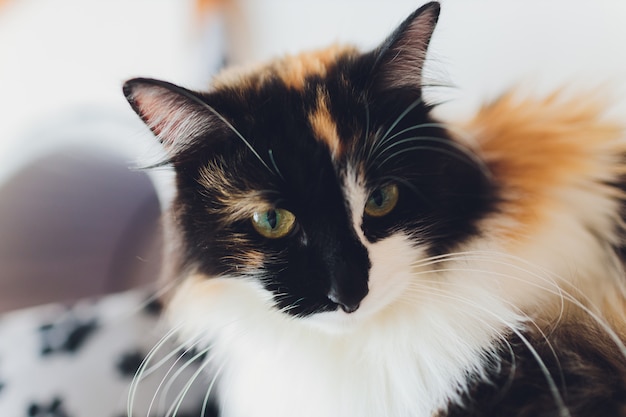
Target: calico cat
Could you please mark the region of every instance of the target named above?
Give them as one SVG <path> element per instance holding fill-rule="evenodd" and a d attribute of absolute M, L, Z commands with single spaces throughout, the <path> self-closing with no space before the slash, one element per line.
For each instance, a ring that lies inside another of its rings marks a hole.
<path fill-rule="evenodd" d="M 169 234 L 167 277 L 176 287 L 169 303 L 169 317 L 183 341 L 207 355 L 205 365 L 212 395 L 223 417 L 388 416 L 394 417 L 459 416 L 626 416 L 626 284 L 624 272 L 624 185 L 626 145 L 623 127 L 605 119 L 601 101 L 558 93 L 541 99 L 522 99 L 512 92 L 482 108 L 468 124 L 446 125 L 432 117 L 433 106 L 423 100 L 422 67 L 441 7 L 430 2 L 413 13 L 375 50 L 362 53 L 351 47 L 338 47 L 286 57 L 255 68 L 226 71 L 217 77 L 210 92 L 194 92 L 157 79 L 132 79 L 123 88 L 129 103 L 162 143 L 176 174 L 177 195 L 166 218 Z"/>

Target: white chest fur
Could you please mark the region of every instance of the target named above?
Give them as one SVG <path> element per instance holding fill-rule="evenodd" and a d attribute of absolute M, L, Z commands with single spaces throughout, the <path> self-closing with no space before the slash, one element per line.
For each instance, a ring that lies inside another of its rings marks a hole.
<path fill-rule="evenodd" d="M 455 285 L 451 292 L 445 286 L 435 291 L 407 291 L 387 309 L 376 313 L 375 319 L 359 323 L 350 315 L 343 313 L 345 322 L 355 320 L 354 329 L 335 334 L 275 311 L 271 311 L 263 300 L 267 295 L 256 283 L 239 279 L 218 278 L 207 280 L 192 280 L 178 292 L 171 311 L 176 313 L 174 319 L 184 324 L 183 334 L 191 340 L 200 336 L 213 347 L 209 357 L 213 375 L 217 374 L 217 390 L 224 417 L 359 416 L 427 417 L 458 395 L 463 390 L 468 374 L 481 372 L 487 364 L 490 348 L 503 329 L 517 326 L 520 322 L 510 308 L 489 295 L 489 291 L 478 285 Z"/>

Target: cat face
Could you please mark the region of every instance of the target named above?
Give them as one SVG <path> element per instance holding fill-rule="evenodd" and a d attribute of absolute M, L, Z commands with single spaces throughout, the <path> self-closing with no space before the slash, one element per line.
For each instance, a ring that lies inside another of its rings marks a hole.
<path fill-rule="evenodd" d="M 390 305 L 407 286 L 415 262 L 445 253 L 477 233 L 476 222 L 491 210 L 492 187 L 475 158 L 430 116 L 431 107 L 422 100 L 421 67 L 439 10 L 436 4 L 427 4 L 412 15 L 377 49 L 363 55 L 350 48 L 333 48 L 276 61 L 246 73 L 226 73 L 218 78 L 211 92 L 197 93 L 158 80 L 138 79 L 129 81 L 123 89 L 132 106 L 164 144 L 177 175 L 177 195 L 170 213 L 182 243 L 179 274 L 199 274 L 209 280 L 217 277 L 254 282 L 269 294 L 275 308 L 292 317 L 370 315 Z"/>

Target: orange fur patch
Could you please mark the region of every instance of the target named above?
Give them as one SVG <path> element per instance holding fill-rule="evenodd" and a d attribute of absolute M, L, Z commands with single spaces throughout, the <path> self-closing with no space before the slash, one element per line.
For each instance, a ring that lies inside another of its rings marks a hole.
<path fill-rule="evenodd" d="M 330 113 L 328 106 L 330 99 L 327 92 L 321 89 L 318 89 L 317 96 L 317 106 L 313 112 L 309 115 L 309 121 L 316 138 L 327 145 L 330 150 L 333 157 L 335 158 L 342 153 L 342 148 L 336 124 Z"/>
<path fill-rule="evenodd" d="M 500 205 L 505 222 L 499 222 L 498 226 L 506 237 L 513 238 L 530 233 L 533 228 L 541 224 L 547 210 L 562 206 L 564 202 L 558 199 L 568 190 L 589 188 L 589 192 L 610 198 L 618 197 L 618 190 L 605 184 L 617 180 L 624 172 L 623 157 L 626 152 L 622 127 L 603 119 L 604 106 L 588 96 L 568 98 L 562 93 L 555 93 L 543 99 L 521 99 L 511 92 L 491 104 L 482 108 L 466 128 L 479 143 L 480 152 L 491 172 L 494 180 L 500 188 L 500 195 L 503 200 Z"/>
<path fill-rule="evenodd" d="M 229 1 L 227 0 L 195 0 L 195 7 L 197 14 L 202 14 L 207 12 L 215 8 L 223 5 Z"/>
<path fill-rule="evenodd" d="M 327 73 L 328 67 L 334 65 L 341 56 L 343 56 L 357 53 L 355 49 L 351 47 L 334 45 L 325 49 L 309 52 L 302 53 L 294 56 L 288 56 L 283 59 L 276 61 L 270 68 L 277 73 L 280 78 L 290 87 L 296 89 L 302 89 L 305 84 L 306 78 L 312 76 L 317 76 L 324 77 Z"/>
<path fill-rule="evenodd" d="M 259 192 L 251 192 L 243 190 L 239 190 L 233 185 L 229 176 L 215 163 L 205 167 L 200 170 L 199 184 L 208 190 L 211 190 L 211 197 L 216 200 L 221 208 L 218 213 L 225 216 L 229 222 L 234 222 L 244 220 L 251 219 L 255 212 L 268 210 L 272 208 Z"/>
<path fill-rule="evenodd" d="M 307 78 L 313 76 L 325 77 L 329 67 L 335 64 L 339 57 L 355 55 L 359 52 L 355 47 L 334 45 L 328 48 L 292 55 L 288 55 L 261 66 L 248 66 L 241 68 L 228 69 L 219 74 L 213 81 L 213 86 L 217 88 L 232 88 L 241 89 L 258 88 L 268 81 L 278 78 L 287 86 L 292 89 L 301 90 L 305 87 Z"/>

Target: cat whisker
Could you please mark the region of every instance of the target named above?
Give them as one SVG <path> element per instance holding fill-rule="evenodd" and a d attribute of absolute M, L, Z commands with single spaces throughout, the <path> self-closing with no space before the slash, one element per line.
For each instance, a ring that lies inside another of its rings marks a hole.
<path fill-rule="evenodd" d="M 275 172 L 284 182 L 286 180 L 280 171 L 277 165 L 273 154 L 273 150 L 269 148 L 268 153 L 269 157 Z"/>
<path fill-rule="evenodd" d="M 534 319 L 511 302 L 499 296 L 492 294 L 492 296 L 496 298 L 501 302 L 509 306 L 519 315 L 525 317 L 525 321 L 532 324 L 535 330 L 546 343 L 546 345 L 550 350 L 554 359 L 557 362 L 562 386 L 565 386 L 563 373 L 560 364 L 560 360 L 551 342 L 539 324 L 536 323 Z M 438 286 L 436 287 L 445 286 L 460 286 L 461 284 L 447 281 L 425 280 L 420 280 L 419 284 L 424 284 L 428 283 Z M 561 315 L 563 314 L 564 308 L 564 298 L 565 296 L 561 290 L 555 293 L 546 287 L 538 286 L 541 288 L 552 293 L 560 296 L 561 302 Z M 506 275 L 509 277 L 515 279 L 520 279 L 513 275 Z M 486 269 L 483 273 L 487 274 L 492 273 Z M 560 319 L 560 317 L 554 325 L 556 328 Z M 433 287 L 421 287 L 424 288 L 430 289 Z M 440 288 L 435 288 L 441 291 L 445 291 Z M 558 284 L 554 283 L 555 287 Z"/>
<path fill-rule="evenodd" d="M 190 378 L 176 397 L 164 416 L 170 416 L 175 417 L 183 403 L 186 396 L 194 383 L 202 372 L 204 372 L 211 362 L 212 358 L 211 356 L 203 362 Z M 199 352 L 177 371 L 173 378 L 169 380 L 164 394 L 167 395 L 173 383 L 176 379 L 189 365 L 208 353 L 212 347 L 208 347 Z"/>
<path fill-rule="evenodd" d="M 376 153 L 378 149 L 386 143 L 388 137 L 396 126 L 414 109 L 419 105 L 423 103 L 423 100 L 420 96 L 420 98 L 411 103 L 396 119 L 387 130 L 379 140 L 375 142 L 368 152 L 368 161 L 372 155 Z"/>
<path fill-rule="evenodd" d="M 180 330 L 180 327 L 172 327 L 160 340 L 149 352 L 143 360 L 134 375 L 130 385 L 127 404 L 127 413 L 128 417 L 133 417 L 134 404 L 138 385 L 143 378 L 146 371 L 146 368 L 154 356 L 168 341 L 171 338 Z"/>
<path fill-rule="evenodd" d="M 188 339 L 175 348 L 161 359 L 158 363 L 148 368 L 149 363 L 156 354 L 163 346 L 167 342 L 184 327 L 184 324 L 172 327 L 169 332 L 152 348 L 140 366 L 131 384 L 129 395 L 127 410 L 128 417 L 133 417 L 133 412 L 135 399 L 139 383 L 152 373 L 169 361 L 176 355 L 178 355 L 162 378 L 154 392 L 148 408 L 147 415 L 149 417 L 152 410 L 156 407 L 157 415 L 164 415 L 159 410 L 165 410 L 169 394 L 173 387 L 180 377 L 189 367 L 208 354 L 213 347 L 212 344 L 195 353 L 184 364 L 177 366 L 183 358 L 188 357 L 205 338 L 204 334 L 198 333 Z M 177 401 L 173 405 L 168 408 L 166 415 L 170 415 L 176 409 Z M 200 368 L 205 369 L 213 357 L 209 356 L 202 364 Z M 222 327 L 226 327 L 240 320 L 234 320 L 228 323 L 224 323 Z M 176 400 L 181 398 L 177 395 Z M 175 368 L 177 372 L 172 372 Z M 160 395 L 160 400 L 156 403 Z M 183 397 L 186 395 L 187 389 Z"/>
<path fill-rule="evenodd" d="M 426 286 L 422 288 L 435 296 L 466 304 L 467 305 L 491 316 L 510 329 L 522 342 L 531 354 L 538 365 L 547 383 L 554 400 L 559 410 L 560 417 L 572 417 L 563 400 L 555 381 L 545 363 L 537 351 L 528 339 L 516 326 L 509 323 L 485 307 L 478 304 L 473 301 L 457 295 L 452 295 L 444 290 Z M 454 307 L 454 302 L 450 304 Z M 512 304 L 508 303 L 511 306 L 515 308 Z M 555 354 L 554 350 L 551 351 Z"/>
<path fill-rule="evenodd" d="M 458 142 L 436 137 L 426 136 L 415 136 L 392 142 L 385 148 L 380 151 L 373 162 L 376 162 L 376 160 L 387 152 L 392 148 L 406 143 L 415 142 L 428 142 L 440 144 L 454 149 L 458 151 L 468 159 L 472 166 L 477 166 L 486 178 L 492 178 L 491 172 L 483 160 L 480 158 L 466 146 Z M 381 166 L 385 164 L 383 163 L 378 165 Z"/>
<path fill-rule="evenodd" d="M 222 362 L 222 364 L 216 371 L 210 383 L 206 393 L 203 400 L 200 417 L 204 417 L 206 415 L 206 411 L 208 407 L 208 405 L 209 399 L 215 384 L 222 371 L 226 364 Z"/>
<path fill-rule="evenodd" d="M 176 417 L 180 408 L 183 403 L 185 398 L 193 384 L 212 362 L 215 358 L 214 354 L 209 354 L 213 348 L 212 345 L 200 351 L 182 367 L 187 367 L 198 359 L 205 355 L 209 355 L 202 363 L 189 379 L 181 390 L 177 395 L 172 404 L 165 413 L 165 417 Z M 226 363 L 224 361 L 214 373 L 210 383 L 204 396 L 200 417 L 204 416 L 208 407 L 208 402 L 213 388 Z M 174 382 L 180 375 L 185 370 L 181 368 L 177 372 L 170 380 L 166 386 L 164 399 L 166 397 Z M 241 329 L 234 334 L 231 334 L 231 337 L 240 336 L 245 333 L 245 329 Z M 222 325 L 226 327 L 240 321 L 238 320 Z"/>
<path fill-rule="evenodd" d="M 404 129 L 392 135 L 385 140 L 388 142 L 403 134 L 411 131 L 416 130 L 427 128 L 440 128 L 444 130 L 448 127 L 441 123 L 431 122 L 421 123 Z"/>
<path fill-rule="evenodd" d="M 497 252 L 483 251 L 470 251 L 440 255 L 430 258 L 429 262 L 416 262 L 413 266 L 422 267 L 449 261 L 479 260 L 483 262 L 489 262 L 510 267 L 550 284 L 550 287 L 544 287 L 536 283 L 530 284 L 536 287 L 559 297 L 561 301 L 559 315 L 552 327 L 556 327 L 561 320 L 565 310 L 565 301 L 569 301 L 573 305 L 589 316 L 608 335 L 626 359 L 626 345 L 608 323 L 578 298 L 579 297 L 592 305 L 588 297 L 575 287 L 578 296 L 575 296 L 561 286 L 558 282 L 568 282 L 566 279 L 516 256 Z M 492 271 L 460 268 L 445 268 L 435 270 L 439 272 L 481 272 L 524 281 L 522 277 Z M 538 273 L 515 264 L 511 264 L 493 258 L 494 256 L 507 258 L 536 269 Z M 418 275 L 427 272 L 417 272 Z"/>
<path fill-rule="evenodd" d="M 421 123 L 404 129 L 396 133 L 387 139 L 390 141 L 403 134 L 411 131 L 416 130 L 428 128 L 438 128 L 445 131 L 452 132 L 456 136 L 463 140 L 464 143 L 471 144 L 475 148 L 479 147 L 475 137 L 468 132 L 464 130 L 458 126 L 452 125 L 448 125 L 443 123 L 437 122 L 428 122 L 424 123 Z M 466 144 L 468 152 L 473 153 L 472 148 L 467 145 Z"/>
<path fill-rule="evenodd" d="M 581 299 L 584 300 L 592 307 L 594 306 L 589 297 L 576 287 L 571 287 L 571 289 L 576 291 L 576 296 L 558 285 L 558 289 L 563 295 L 567 296 L 567 300 L 571 302 L 575 306 L 579 308 L 590 317 L 606 332 L 621 352 L 625 359 L 626 357 L 626 345 L 611 327 L 606 320 L 601 317 L 589 307 L 582 303 Z M 567 283 L 569 280 L 544 268 L 534 265 L 530 262 L 522 258 L 508 254 L 506 254 L 505 257 L 530 266 L 539 269 L 543 274 L 551 276 L 556 281 Z M 543 276 L 542 274 L 537 277 Z"/>
<path fill-rule="evenodd" d="M 433 146 L 423 145 L 414 146 L 401 149 L 395 152 L 388 156 L 380 162 L 376 164 L 379 168 L 384 166 L 390 161 L 407 152 L 424 151 L 437 152 L 451 157 L 467 164 L 470 166 L 479 168 L 483 165 L 476 165 L 474 160 L 463 158 L 461 154 L 448 149 Z M 483 172 L 488 173 L 488 170 Z M 483 171 L 481 168 L 481 172 Z"/>
<path fill-rule="evenodd" d="M 423 98 L 421 97 L 409 104 L 407 107 L 396 119 L 387 130 L 380 140 L 377 144 L 379 146 L 383 145 L 395 127 L 413 110 L 419 105 L 423 103 Z"/>
<path fill-rule="evenodd" d="M 172 371 L 176 368 L 177 364 L 195 348 L 202 339 L 198 338 L 194 343 L 190 344 L 187 342 L 184 343 L 182 348 L 178 348 L 173 351 L 173 353 L 180 352 L 181 349 L 185 349 L 175 360 L 162 378 L 155 391 L 154 392 L 151 402 L 150 402 L 146 416 L 149 417 L 152 409 L 159 394 L 168 377 Z M 175 373 L 171 380 L 171 381 L 175 380 L 178 376 Z M 170 355 L 168 359 L 172 357 Z M 167 389 L 165 392 L 167 393 Z"/>
<path fill-rule="evenodd" d="M 462 268 L 460 267 L 456 268 L 447 267 L 435 270 L 439 273 L 446 272 L 461 272 L 478 273 L 486 275 L 490 275 L 495 277 L 512 279 L 514 280 L 523 282 L 531 286 L 547 292 L 554 295 L 558 296 L 561 301 L 561 315 L 564 310 L 564 300 L 574 301 L 573 296 L 571 300 L 567 297 L 569 294 L 564 293 L 563 289 L 555 282 L 551 280 L 544 281 L 553 284 L 553 288 L 547 287 L 535 282 L 531 282 L 515 275 L 503 272 L 487 270 L 488 269 L 468 268 Z M 414 275 L 430 274 L 433 271 L 415 271 Z M 501 264 L 510 266 L 516 269 L 516 265 L 509 265 L 505 263 L 501 263 Z M 439 281 L 431 281 L 434 283 L 442 283 Z M 529 272 L 522 269 L 519 270 Z M 487 259 L 480 259 L 486 261 Z"/>

